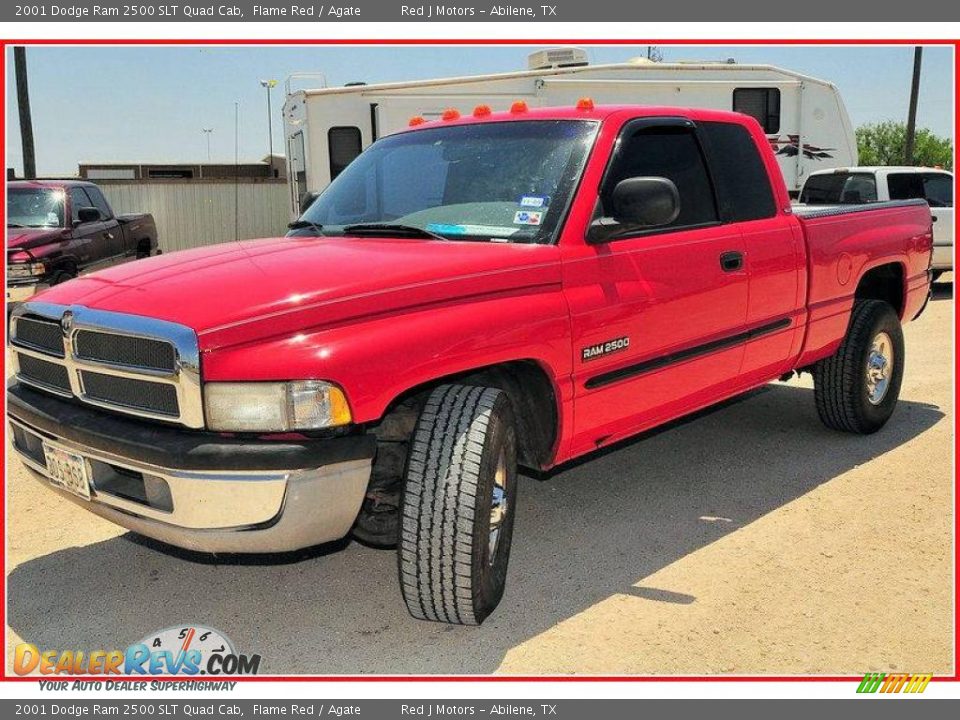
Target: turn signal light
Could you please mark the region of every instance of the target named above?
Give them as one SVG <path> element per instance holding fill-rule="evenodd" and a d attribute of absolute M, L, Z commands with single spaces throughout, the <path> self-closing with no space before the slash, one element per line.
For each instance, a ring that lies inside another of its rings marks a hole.
<path fill-rule="evenodd" d="M 408 124 L 411 128 L 425 123 L 426 119 L 421 116 L 415 116 L 410 118 Z"/>
<path fill-rule="evenodd" d="M 576 104 L 576 109 L 578 110 L 589 111 L 594 109 L 594 102 L 591 98 L 587 97 L 583 97 L 578 100 Z"/>
<path fill-rule="evenodd" d="M 525 101 L 520 100 L 515 102 L 511 105 L 510 112 L 514 114 L 523 113 L 528 112 L 528 107 Z"/>
<path fill-rule="evenodd" d="M 490 115 L 492 111 L 489 105 L 483 104 L 476 106 L 473 111 L 473 117 L 484 117 Z"/>
<path fill-rule="evenodd" d="M 454 108 L 449 108 L 444 110 L 441 117 L 443 121 L 448 121 L 455 120 L 460 118 L 460 114 L 458 110 Z"/>

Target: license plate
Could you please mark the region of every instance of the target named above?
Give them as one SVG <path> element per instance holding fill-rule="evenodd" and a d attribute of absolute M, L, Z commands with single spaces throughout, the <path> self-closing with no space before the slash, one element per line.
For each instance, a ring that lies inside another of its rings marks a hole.
<path fill-rule="evenodd" d="M 91 496 L 86 461 L 80 456 L 43 443 L 43 448 L 49 480 L 53 484 L 74 494 L 89 500 Z"/>

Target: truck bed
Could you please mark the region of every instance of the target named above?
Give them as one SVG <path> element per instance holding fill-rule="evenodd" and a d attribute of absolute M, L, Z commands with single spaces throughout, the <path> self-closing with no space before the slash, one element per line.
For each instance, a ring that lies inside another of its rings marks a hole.
<path fill-rule="evenodd" d="M 902 321 L 909 321 L 922 309 L 928 291 L 932 244 L 932 225 L 928 204 L 921 199 L 843 206 L 794 206 L 793 211 L 800 223 L 808 248 L 807 287 L 808 325 L 799 366 L 807 365 L 835 352 L 844 334 L 854 300 L 857 279 L 872 268 L 888 264 L 899 268 L 904 284 L 904 299 L 899 311 Z"/>

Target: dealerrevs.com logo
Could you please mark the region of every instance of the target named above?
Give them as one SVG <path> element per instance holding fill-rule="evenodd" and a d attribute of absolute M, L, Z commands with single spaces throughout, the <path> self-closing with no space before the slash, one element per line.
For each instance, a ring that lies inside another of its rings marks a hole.
<path fill-rule="evenodd" d="M 888 694 L 901 693 L 914 694 L 923 693 L 932 678 L 932 674 L 899 674 L 867 673 L 857 689 L 857 693 L 881 693 Z"/>
<path fill-rule="evenodd" d="M 208 676 L 257 674 L 261 659 L 259 654 L 248 655 L 237 653 L 231 641 L 220 631 L 194 624 L 167 628 L 147 636 L 123 650 L 41 649 L 30 643 L 22 643 L 15 648 L 14 670 L 17 675 L 139 675 L 159 675 Z"/>

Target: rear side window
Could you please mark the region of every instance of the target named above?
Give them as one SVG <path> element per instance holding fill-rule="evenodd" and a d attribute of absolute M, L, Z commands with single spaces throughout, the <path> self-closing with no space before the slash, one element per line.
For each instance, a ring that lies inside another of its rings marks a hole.
<path fill-rule="evenodd" d="M 757 120 L 766 134 L 774 134 L 780 132 L 780 106 L 781 96 L 779 88 L 736 88 L 733 92 L 733 111 L 751 116 Z"/>
<path fill-rule="evenodd" d="M 639 129 L 631 134 L 628 126 L 620 149 L 604 180 L 600 198 L 603 208 L 610 208 L 613 190 L 619 181 L 632 177 L 651 176 L 662 177 L 672 180 L 677 187 L 680 197 L 680 214 L 672 224 L 659 229 L 689 227 L 707 224 L 719 221 L 712 187 L 698 142 L 691 128 L 656 127 Z"/>
<path fill-rule="evenodd" d="M 952 191 L 952 179 L 948 175 L 937 173 L 895 173 L 888 175 L 888 187 L 891 200 L 923 199 L 927 200 L 931 207 L 952 207 L 953 202 Z"/>
<path fill-rule="evenodd" d="M 834 173 L 822 175 L 813 175 L 808 179 L 803 188 L 799 202 L 812 205 L 839 204 L 863 204 L 877 201 L 877 191 L 875 178 L 872 174 L 864 173 Z"/>
<path fill-rule="evenodd" d="M 755 220 L 774 216 L 777 211 L 768 173 L 753 139 L 743 126 L 730 123 L 707 122 L 700 125 L 706 139 L 707 152 L 717 191 L 723 220 L 736 222 Z"/>
<path fill-rule="evenodd" d="M 331 180 L 337 177 L 360 153 L 362 149 L 361 132 L 358 127 L 333 127 L 328 132 L 328 144 Z"/>

